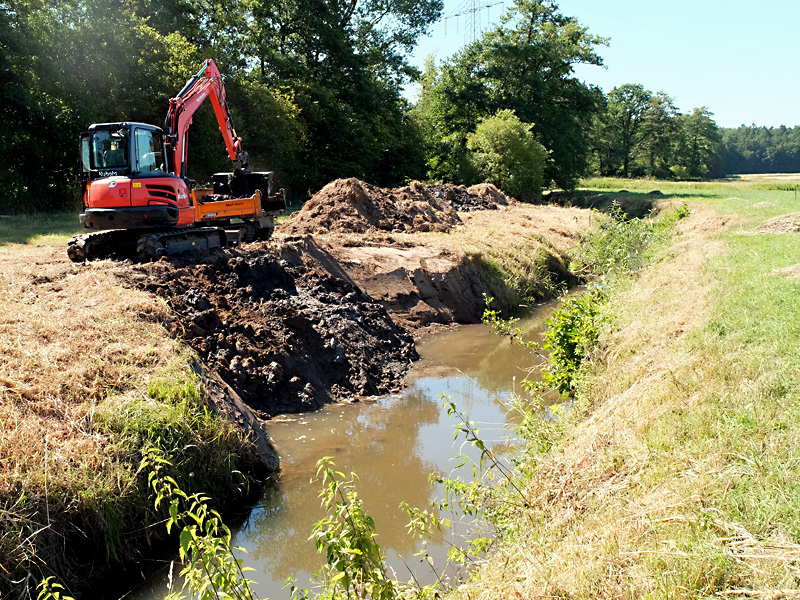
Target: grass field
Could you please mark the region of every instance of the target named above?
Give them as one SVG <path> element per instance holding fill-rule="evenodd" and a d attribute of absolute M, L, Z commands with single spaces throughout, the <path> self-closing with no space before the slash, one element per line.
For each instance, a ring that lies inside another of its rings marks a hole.
<path fill-rule="evenodd" d="M 81 228 L 76 214 L 68 213 L 50 213 L 42 214 L 15 216 L 0 216 L 0 246 L 7 244 L 41 243 L 50 245 L 65 244 L 71 236 L 81 232 Z"/>
<path fill-rule="evenodd" d="M 800 278 L 800 240 L 790 216 L 775 226 L 758 229 L 773 218 L 800 212 L 795 190 L 800 175 L 742 177 L 718 182 L 685 184 L 652 181 L 590 180 L 584 186 L 602 193 L 661 191 L 667 201 L 687 202 L 693 213 L 679 223 L 672 239 L 646 268 L 610 287 L 600 346 L 589 360 L 572 413 L 562 421 L 561 441 L 547 454 L 539 457 L 528 481 L 527 493 L 531 509 L 519 512 L 511 543 L 495 555 L 474 584 L 463 589 L 460 597 L 502 598 L 517 597 L 622 598 L 799 597 L 800 577 Z"/>

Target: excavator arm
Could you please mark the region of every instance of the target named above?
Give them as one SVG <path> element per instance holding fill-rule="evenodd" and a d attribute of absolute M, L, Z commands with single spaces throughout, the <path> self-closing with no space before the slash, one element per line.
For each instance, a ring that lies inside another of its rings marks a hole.
<path fill-rule="evenodd" d="M 166 135 L 165 144 L 170 165 L 166 167 L 178 177 L 185 178 L 187 166 L 188 129 L 192 122 L 193 115 L 206 98 L 210 97 L 217 121 L 225 143 L 228 155 L 232 161 L 239 161 L 241 168 L 249 173 L 248 154 L 242 149 L 241 138 L 236 134 L 226 101 L 226 93 L 220 72 L 212 59 L 207 59 L 198 73 L 190 79 L 176 97 L 171 98 L 165 124 Z"/>

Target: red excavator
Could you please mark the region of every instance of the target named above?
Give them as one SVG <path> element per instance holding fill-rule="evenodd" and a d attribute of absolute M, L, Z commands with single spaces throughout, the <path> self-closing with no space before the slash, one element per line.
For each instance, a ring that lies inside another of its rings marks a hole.
<path fill-rule="evenodd" d="M 273 172 L 251 172 L 248 158 L 235 131 L 227 105 L 226 94 L 221 75 L 213 60 L 209 58 L 200 70 L 170 102 L 164 128 L 135 122 L 93 124 L 80 138 L 80 183 L 83 190 L 83 213 L 79 216 L 82 226 L 97 232 L 73 237 L 68 244 L 68 257 L 74 261 L 118 255 L 134 256 L 143 261 L 200 249 L 209 249 L 252 239 L 268 239 L 274 230 L 274 218 L 286 210 L 285 194 L 282 189 L 273 195 Z M 207 97 L 210 97 L 229 157 L 240 164 L 232 173 L 214 173 L 212 189 L 194 189 L 193 183 L 186 178 L 188 134 L 193 115 Z"/>

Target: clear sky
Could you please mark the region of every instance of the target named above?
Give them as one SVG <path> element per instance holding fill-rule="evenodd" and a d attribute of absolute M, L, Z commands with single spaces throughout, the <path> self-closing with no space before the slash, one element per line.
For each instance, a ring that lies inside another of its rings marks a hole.
<path fill-rule="evenodd" d="M 575 17 L 593 34 L 609 38 L 609 46 L 598 48 L 606 67 L 578 66 L 575 74 L 587 83 L 598 85 L 606 92 L 625 83 L 639 83 L 652 92 L 663 91 L 672 97 L 680 112 L 690 112 L 694 107 L 706 106 L 713 114 L 717 124 L 723 127 L 736 127 L 740 125 L 800 126 L 800 2 L 796 0 L 727 1 L 681 0 L 658 2 L 647 0 L 559 0 L 558 5 L 563 14 Z M 427 55 L 433 54 L 439 63 L 460 49 L 471 30 L 468 10 L 473 0 L 445 0 L 444 20 L 436 25 L 431 36 L 421 40 L 411 62 L 421 68 Z M 484 7 L 478 13 L 479 25 L 485 29 L 498 22 L 504 10 L 512 5 L 511 0 L 483 0 L 476 5 Z"/>

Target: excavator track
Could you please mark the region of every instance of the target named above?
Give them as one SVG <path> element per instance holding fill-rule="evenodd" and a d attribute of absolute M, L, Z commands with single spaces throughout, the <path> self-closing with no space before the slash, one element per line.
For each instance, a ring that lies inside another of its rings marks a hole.
<path fill-rule="evenodd" d="M 67 248 L 68 257 L 74 262 L 80 262 L 114 257 L 125 258 L 147 262 L 157 260 L 163 256 L 170 256 L 192 251 L 205 250 L 227 246 L 227 235 L 223 229 L 215 227 L 162 230 L 139 231 L 127 230 L 110 230 L 75 236 L 69 240 Z"/>
<path fill-rule="evenodd" d="M 157 260 L 163 256 L 170 256 L 184 253 L 225 247 L 227 243 L 227 236 L 223 228 L 211 227 L 205 228 L 191 228 L 151 233 L 140 236 L 137 242 L 137 258 L 143 262 L 147 262 Z"/>
<path fill-rule="evenodd" d="M 110 230 L 73 236 L 68 242 L 67 251 L 68 257 L 74 262 L 117 256 L 130 256 L 136 248 L 136 237 L 126 230 Z"/>

